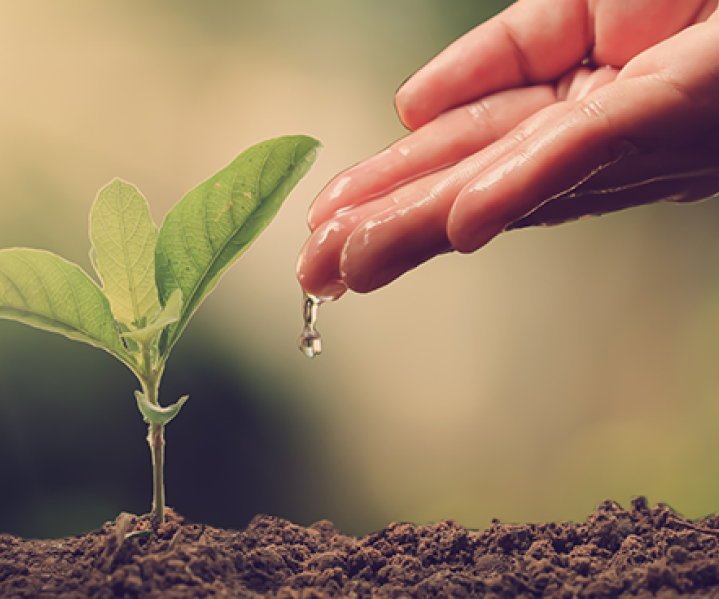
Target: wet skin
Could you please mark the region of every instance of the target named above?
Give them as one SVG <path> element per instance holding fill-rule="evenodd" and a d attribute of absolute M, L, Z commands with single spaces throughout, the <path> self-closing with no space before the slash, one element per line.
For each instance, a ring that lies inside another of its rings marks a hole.
<path fill-rule="evenodd" d="M 307 219 L 312 233 L 300 255 L 296 271 L 303 289 L 319 298 L 336 299 L 346 291 L 368 292 L 383 286 L 436 255 L 452 251 L 472 253 L 508 228 L 566 222 L 580 217 L 658 201 L 689 202 L 704 199 L 719 191 L 719 0 L 522 0 L 459 39 L 408 80 L 395 97 L 399 117 L 411 133 L 385 150 L 335 177 L 314 201 Z"/>

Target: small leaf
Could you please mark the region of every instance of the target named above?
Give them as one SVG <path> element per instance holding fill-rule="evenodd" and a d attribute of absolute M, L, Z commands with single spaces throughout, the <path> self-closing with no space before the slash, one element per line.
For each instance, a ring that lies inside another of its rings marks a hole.
<path fill-rule="evenodd" d="M 110 302 L 116 321 L 142 328 L 160 309 L 155 281 L 155 245 L 157 237 L 157 228 L 151 218 L 146 200 L 135 186 L 119 179 L 115 179 L 99 191 L 90 213 L 90 236 L 93 246 L 91 253 L 93 264 L 102 281 L 103 290 Z"/>
<path fill-rule="evenodd" d="M 22 248 L 0 249 L 0 318 L 15 320 L 37 328 L 62 334 L 69 338 L 82 341 L 102 348 L 132 367 L 133 362 L 122 343 L 115 325 L 108 300 L 96 284 L 81 268 L 50 252 Z"/>
<path fill-rule="evenodd" d="M 147 327 L 122 333 L 122 337 L 126 339 L 131 339 L 137 342 L 144 344 L 148 342 L 167 326 L 179 320 L 182 304 L 182 292 L 178 289 L 171 294 L 166 305 L 152 322 Z"/>
<path fill-rule="evenodd" d="M 168 214 L 160 230 L 156 248 L 156 280 L 161 304 L 165 304 L 173 291 L 179 288 L 183 293 L 183 305 L 180 320 L 162 335 L 161 356 L 166 357 L 192 315 L 226 271 L 272 220 L 286 197 L 315 161 L 320 145 L 318 141 L 306 136 L 288 136 L 269 140 L 248 148 L 227 167 L 188 193 Z"/>
<path fill-rule="evenodd" d="M 174 418 L 190 396 L 183 396 L 174 404 L 164 407 L 150 403 L 142 392 L 135 390 L 135 394 L 138 406 L 146 422 L 153 424 L 157 424 L 164 425 Z"/>

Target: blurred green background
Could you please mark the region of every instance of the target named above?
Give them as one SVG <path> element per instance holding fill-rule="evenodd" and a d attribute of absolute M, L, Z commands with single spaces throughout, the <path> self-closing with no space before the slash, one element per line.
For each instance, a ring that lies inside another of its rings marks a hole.
<path fill-rule="evenodd" d="M 405 133 L 393 112 L 393 94 L 402 81 L 450 42 L 508 4 L 484 0 L 277 0 L 114 2 L 0 2 L 0 247 L 27 246 L 52 250 L 88 269 L 87 213 L 98 189 L 117 176 L 137 184 L 149 200 L 156 222 L 188 190 L 221 168 L 246 146 L 277 135 L 303 133 L 320 138 L 325 147 L 317 164 L 288 200 L 274 223 L 231 271 L 195 317 L 169 363 L 160 397 L 168 403 L 189 392 L 191 399 L 168 429 L 166 484 L 169 504 L 191 519 L 219 526 L 243 528 L 255 513 L 271 513 L 305 525 L 326 517 L 347 534 L 366 534 L 396 520 L 423 523 L 449 518 L 471 528 L 486 527 L 493 518 L 514 522 L 582 519 L 604 498 L 626 504 L 637 493 L 670 504 L 690 518 L 719 511 L 719 235 L 719 207 L 715 201 L 692 206 L 654 206 L 556 228 L 508 233 L 474 256 L 443 256 L 373 295 L 348 297 L 322 308 L 319 322 L 326 353 L 310 362 L 295 347 L 301 328 L 301 293 L 294 276 L 295 258 L 307 234 L 305 214 L 313 197 L 334 174 L 381 149 Z M 0 531 L 31 537 L 58 537 L 96 528 L 122 511 L 147 513 L 151 500 L 150 455 L 132 391 L 138 386 L 128 370 L 100 350 L 3 320 L 0 324 Z"/>

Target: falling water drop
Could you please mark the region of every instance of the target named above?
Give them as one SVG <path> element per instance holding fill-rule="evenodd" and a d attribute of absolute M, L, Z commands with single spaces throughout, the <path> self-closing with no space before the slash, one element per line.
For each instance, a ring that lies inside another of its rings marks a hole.
<path fill-rule="evenodd" d="M 322 350 L 321 334 L 315 328 L 319 307 L 321 303 L 320 299 L 312 295 L 304 293 L 303 302 L 303 309 L 304 329 L 298 340 L 298 348 L 309 358 L 313 358 L 321 354 Z"/>

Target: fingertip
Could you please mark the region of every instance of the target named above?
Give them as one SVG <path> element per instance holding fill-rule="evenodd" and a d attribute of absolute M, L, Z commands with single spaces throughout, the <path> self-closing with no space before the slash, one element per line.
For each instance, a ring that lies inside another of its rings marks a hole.
<path fill-rule="evenodd" d="M 307 294 L 315 297 L 322 302 L 336 301 L 348 291 L 348 287 L 340 281 L 336 281 L 331 284 L 319 287 L 312 287 L 311 285 L 307 285 L 301 278 L 299 281 L 303 291 Z"/>
<path fill-rule="evenodd" d="M 381 272 L 370 278 L 352 278 L 350 275 L 347 280 L 349 289 L 356 293 L 365 294 L 372 292 L 389 284 L 406 272 L 406 269 L 397 267 L 393 270 L 386 270 Z"/>
<path fill-rule="evenodd" d="M 425 115 L 426 110 L 417 102 L 417 95 L 412 88 L 411 80 L 407 80 L 399 89 L 395 95 L 395 109 L 402 124 L 410 131 L 416 131 L 429 120 Z"/>
<path fill-rule="evenodd" d="M 359 293 L 368 293 L 386 285 L 401 275 L 408 269 L 400 265 L 402 257 L 396 252 L 397 235 L 392 232 L 392 227 L 387 228 L 387 223 L 393 220 L 393 214 L 376 215 L 360 223 L 348 237 L 341 251 L 339 263 L 339 270 L 343 282 L 353 291 Z"/>
<path fill-rule="evenodd" d="M 348 291 L 348 287 L 341 281 L 332 281 L 330 283 L 318 288 L 309 289 L 300 283 L 305 292 L 314 296 L 322 302 L 336 301 Z"/>
<path fill-rule="evenodd" d="M 467 254 L 475 252 L 484 246 L 503 231 L 506 227 L 505 223 L 487 222 L 472 226 L 465 225 L 457 227 L 448 234 L 451 242 L 454 249 L 460 253 Z"/>
<path fill-rule="evenodd" d="M 341 296 L 347 290 L 347 286 L 343 283 L 339 269 L 339 257 L 347 234 L 340 221 L 330 221 L 322 224 L 317 229 L 308 239 L 299 254 L 296 265 L 296 276 L 303 289 L 308 293 L 325 300 L 334 300 Z"/>
<path fill-rule="evenodd" d="M 340 271 L 342 275 L 342 279 L 347 288 L 357 293 L 366 294 L 385 286 L 404 274 L 409 268 L 399 264 L 394 263 L 372 265 L 355 251 L 349 242 L 343 252 L 340 264 Z"/>
<path fill-rule="evenodd" d="M 342 250 L 339 267 L 342 279 L 349 288 L 358 293 L 367 293 L 383 287 L 437 255 L 445 253 L 452 250 L 445 233 L 445 219 L 435 220 L 435 213 L 422 214 L 422 207 L 411 209 L 401 210 L 390 209 L 374 218 L 367 219 L 357 227 L 349 237 Z"/>
<path fill-rule="evenodd" d="M 507 223 L 503 220 L 497 220 L 486 213 L 482 206 L 480 198 L 475 190 L 469 189 L 460 193 L 450 211 L 447 223 L 447 236 L 453 248 L 460 253 L 466 254 L 475 252 L 485 245 L 505 229 Z"/>
<path fill-rule="evenodd" d="M 323 301 L 334 301 L 340 298 L 347 291 L 348 287 L 342 280 L 333 278 L 329 279 L 325 279 L 317 276 L 317 273 L 312 271 L 307 262 L 306 254 L 303 250 L 298 259 L 296 267 L 296 273 L 297 279 L 304 292 L 312 295 Z"/>

